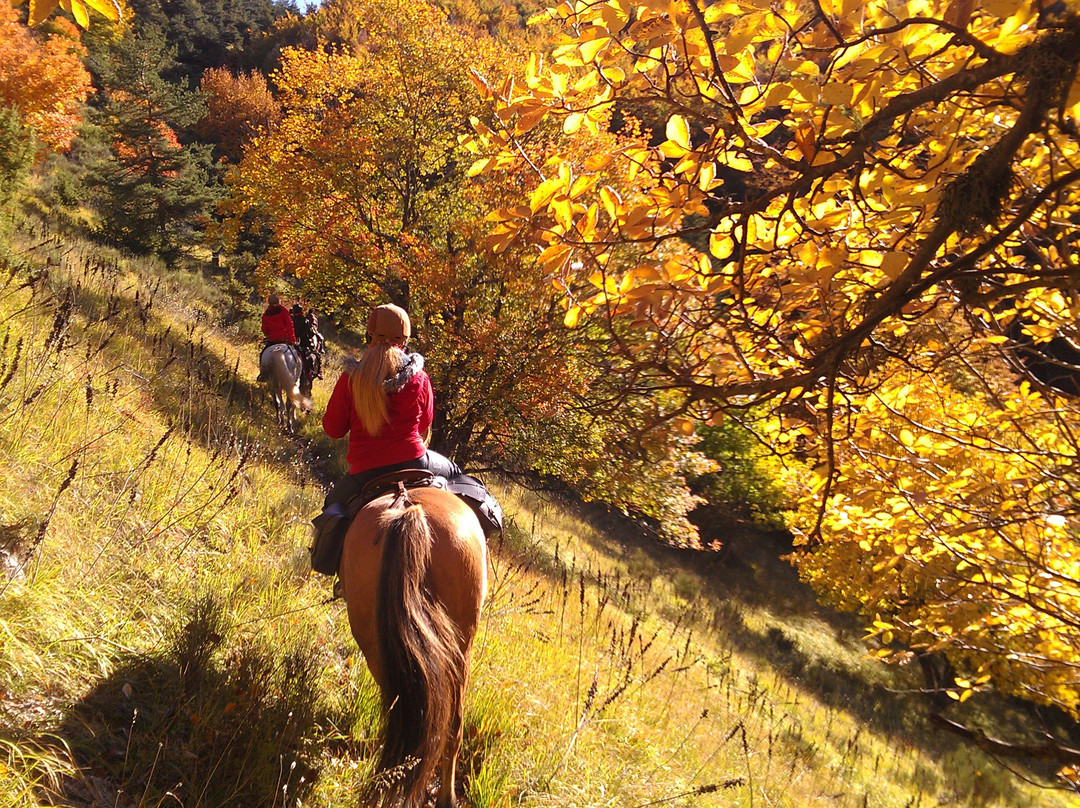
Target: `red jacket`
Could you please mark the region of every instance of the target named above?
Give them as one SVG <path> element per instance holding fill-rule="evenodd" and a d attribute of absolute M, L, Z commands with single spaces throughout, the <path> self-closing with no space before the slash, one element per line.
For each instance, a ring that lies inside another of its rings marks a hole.
<path fill-rule="evenodd" d="M 296 337 L 291 316 L 285 308 L 279 305 L 267 308 L 262 317 L 261 329 L 269 343 L 286 343 L 292 345 L 296 345 Z"/>
<path fill-rule="evenodd" d="M 339 438 L 349 433 L 347 460 L 351 474 L 420 458 L 427 452 L 423 440 L 433 420 L 434 402 L 429 376 L 421 369 L 398 392 L 388 394 L 388 421 L 377 436 L 368 434 L 362 425 L 354 407 L 348 373 L 342 373 L 328 402 L 323 419 L 324 430 L 330 438 Z"/>

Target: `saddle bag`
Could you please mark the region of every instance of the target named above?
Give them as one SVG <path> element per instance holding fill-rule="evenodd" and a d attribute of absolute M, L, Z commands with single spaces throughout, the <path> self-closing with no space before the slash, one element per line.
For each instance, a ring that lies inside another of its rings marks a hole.
<path fill-rule="evenodd" d="M 335 575 L 338 571 L 345 536 L 352 517 L 340 503 L 334 503 L 312 520 L 314 540 L 309 548 L 311 566 L 314 571 L 326 575 Z"/>
<path fill-rule="evenodd" d="M 447 490 L 463 499 L 476 513 L 485 534 L 488 539 L 501 534 L 503 530 L 503 513 L 501 507 L 497 501 L 488 491 L 482 482 L 477 479 L 466 474 L 458 474 L 447 481 Z"/>

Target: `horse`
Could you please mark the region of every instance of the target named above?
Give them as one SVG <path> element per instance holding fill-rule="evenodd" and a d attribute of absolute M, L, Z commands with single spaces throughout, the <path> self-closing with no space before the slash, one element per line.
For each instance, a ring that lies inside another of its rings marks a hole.
<path fill-rule="evenodd" d="M 295 411 L 310 412 L 313 408 L 313 404 L 309 396 L 301 391 L 302 365 L 300 356 L 296 349 L 291 346 L 283 344 L 275 344 L 264 349 L 260 357 L 261 375 L 267 379 L 275 406 L 278 423 L 282 429 L 292 433 L 295 427 Z"/>
<path fill-rule="evenodd" d="M 428 784 L 439 774 L 436 808 L 453 808 L 456 800 L 455 774 L 463 736 L 463 704 L 469 676 L 472 643 L 478 625 L 487 585 L 487 551 L 484 533 L 474 512 L 458 496 L 438 488 L 402 489 L 369 502 L 357 514 L 346 533 L 339 570 L 351 631 L 379 688 L 385 717 L 384 746 L 379 763 L 383 793 L 373 795 L 375 803 L 420 808 L 426 803 Z"/>

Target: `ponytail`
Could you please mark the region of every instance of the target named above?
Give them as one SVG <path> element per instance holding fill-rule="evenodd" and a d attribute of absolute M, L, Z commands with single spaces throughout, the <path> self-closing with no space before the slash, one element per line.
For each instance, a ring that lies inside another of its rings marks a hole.
<path fill-rule="evenodd" d="M 388 420 L 388 397 L 382 382 L 398 373 L 407 362 L 407 356 L 400 347 L 386 342 L 373 342 L 367 347 L 356 366 L 349 370 L 350 386 L 354 407 L 364 430 L 371 435 L 378 435 Z"/>

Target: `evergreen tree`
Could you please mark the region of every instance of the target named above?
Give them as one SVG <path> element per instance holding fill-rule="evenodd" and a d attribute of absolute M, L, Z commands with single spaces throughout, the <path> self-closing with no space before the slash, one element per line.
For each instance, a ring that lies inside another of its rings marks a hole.
<path fill-rule="evenodd" d="M 175 49 L 175 62 L 163 73 L 167 79 L 183 83 L 190 89 L 197 87 L 203 72 L 210 67 L 227 67 L 235 71 L 262 68 L 265 55 L 252 48 L 253 43 L 262 35 L 270 31 L 276 20 L 287 13 L 297 13 L 296 3 L 289 0 L 151 0 L 130 0 L 135 18 L 160 28 L 168 45 Z"/>
<path fill-rule="evenodd" d="M 110 241 L 140 252 L 173 253 L 194 234 L 196 225 L 206 217 L 220 190 L 211 178 L 210 146 L 182 143 L 178 134 L 198 120 L 205 111 L 198 95 L 165 80 L 161 75 L 175 64 L 175 51 L 166 46 L 163 35 L 154 28 L 144 28 L 138 36 L 128 37 L 119 44 L 102 67 L 101 77 L 106 100 L 98 115 L 98 123 L 110 143 L 109 155 L 91 167 L 87 183 L 95 190 L 103 235 Z"/>

